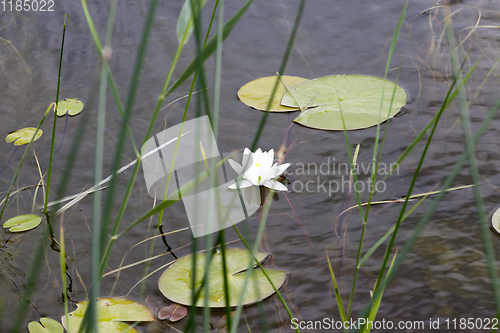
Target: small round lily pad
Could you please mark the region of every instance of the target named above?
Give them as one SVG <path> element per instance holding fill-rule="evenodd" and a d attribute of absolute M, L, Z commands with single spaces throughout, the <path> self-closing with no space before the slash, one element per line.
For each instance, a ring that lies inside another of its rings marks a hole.
<path fill-rule="evenodd" d="M 32 127 L 26 127 L 10 133 L 6 136 L 6 143 L 9 143 L 14 142 L 14 145 L 18 146 L 26 144 L 28 144 L 31 140 L 36 131 L 36 128 Z M 34 141 L 38 140 L 41 136 L 42 136 L 43 132 L 40 128 L 33 140 Z"/>
<path fill-rule="evenodd" d="M 140 333 L 135 328 L 124 322 L 150 322 L 154 320 L 151 310 L 145 305 L 130 299 L 115 297 L 98 298 L 97 303 L 98 323 L 97 324 L 99 332 L 113 333 L 117 333 L 125 331 L 132 333 Z M 83 318 L 88 306 L 88 301 L 77 303 L 77 309 L 68 315 L 68 324 L 65 320 L 65 316 L 60 317 L 65 329 L 71 333 L 77 333 L 81 325 Z"/>
<path fill-rule="evenodd" d="M 193 255 L 188 255 L 179 259 L 162 273 L 159 279 L 159 288 L 163 295 L 173 302 L 188 306 L 192 306 L 192 283 Z M 230 307 L 237 306 L 241 295 L 249 260 L 249 253 L 246 249 L 230 248 L 225 251 Z M 216 252 L 213 257 L 209 267 L 208 278 L 209 290 L 206 296 L 203 288 L 197 301 L 196 306 L 200 307 L 204 306 L 205 298 L 208 298 L 208 306 L 212 308 L 226 307 L 226 299 L 222 258 L 222 253 Z M 276 293 L 261 269 L 254 268 L 249 279 L 243 298 L 242 304 L 247 305 L 255 303 Z M 287 271 L 272 269 L 264 269 L 278 290 L 285 282 L 287 275 Z M 206 254 L 198 252 L 196 260 L 196 276 L 195 287 L 199 289 L 205 270 L 205 262 Z M 261 262 L 268 257 L 268 253 L 257 252 L 256 259 Z"/>
<path fill-rule="evenodd" d="M 247 83 L 239 89 L 238 94 L 239 99 L 245 104 L 255 109 L 265 111 L 271 94 L 278 76 L 270 76 L 256 79 Z M 287 112 L 300 110 L 299 108 L 286 106 L 281 105 L 281 99 L 286 90 L 280 81 L 269 110 L 271 112 Z M 300 83 L 307 81 L 307 79 L 293 76 L 281 76 L 281 78 L 286 85 L 290 88 Z"/>
<path fill-rule="evenodd" d="M 179 304 L 171 304 L 171 305 L 164 307 L 158 311 L 158 319 L 161 320 L 167 320 L 171 322 L 176 322 L 180 320 L 186 316 L 188 311 L 187 311 L 186 307 L 183 306 Z"/>
<path fill-rule="evenodd" d="M 342 119 L 343 115 L 346 130 L 362 129 L 376 125 L 396 115 L 407 102 L 407 93 L 402 87 L 392 81 L 373 76 L 359 75 L 329 75 L 304 82 L 293 87 L 283 95 L 281 104 L 290 107 L 296 107 L 300 104 L 303 108 L 310 104 L 310 108 L 301 113 L 294 121 L 308 127 L 324 130 L 344 130 Z M 382 96 L 383 104 L 381 108 Z"/>
<path fill-rule="evenodd" d="M 84 106 L 83 102 L 77 99 L 66 99 L 59 101 L 57 104 L 57 116 L 65 116 L 67 112 L 70 116 L 74 116 L 80 113 L 84 108 Z"/>
<path fill-rule="evenodd" d="M 33 321 L 28 324 L 28 329 L 30 333 L 64 333 L 64 329 L 62 325 L 60 323 L 53 319 L 44 317 L 40 319 L 41 324 L 38 322 Z"/>
<path fill-rule="evenodd" d="M 9 229 L 10 232 L 22 232 L 30 230 L 36 228 L 41 222 L 41 217 L 34 215 L 22 215 L 11 218 L 4 223 L 3 228 Z"/>

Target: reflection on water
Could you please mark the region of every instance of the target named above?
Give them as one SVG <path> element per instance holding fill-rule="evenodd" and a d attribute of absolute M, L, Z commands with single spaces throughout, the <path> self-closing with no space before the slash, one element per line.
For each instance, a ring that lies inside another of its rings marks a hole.
<path fill-rule="evenodd" d="M 99 75 L 99 61 L 79 1 L 58 2 L 53 13 L 4 12 L 0 29 L 0 134 L 4 136 L 16 129 L 37 124 L 48 105 L 55 97 L 61 31 L 64 13 L 68 14 L 66 41 L 62 75 L 61 98 L 80 98 L 91 116 L 68 188 L 71 195 L 93 186 L 96 112 L 93 90 Z M 378 316 L 387 320 L 424 320 L 448 317 L 492 317 L 496 314 L 472 191 L 465 189 L 449 193 L 409 255 L 393 283 L 387 288 Z M 355 204 L 354 197 L 340 191 L 331 196 L 321 192 L 293 192 L 273 203 L 261 248 L 273 254 L 271 265 L 291 272 L 290 280 L 282 292 L 295 317 L 305 320 L 339 317 L 324 251 L 331 259 L 344 301 L 348 299 L 361 227 L 359 213 L 355 209 L 337 218 L 345 208 Z M 339 2 L 317 0 L 308 3 L 285 74 L 308 78 L 347 73 L 383 76 L 391 39 L 404 3 L 363 1 Z M 250 145 L 263 113 L 246 107 L 236 97 L 237 89 L 250 80 L 271 75 L 278 69 L 295 16 L 297 2 L 256 0 L 224 44 L 219 135 L 216 140 L 219 151 L 227 153 Z M 389 79 L 395 80 L 399 63 L 404 54 L 399 81 L 410 94 L 405 113 L 390 122 L 381 162 L 393 163 L 438 110 L 452 80 L 443 30 L 442 10 L 428 1 L 411 1 L 389 71 Z M 470 59 L 465 65 L 465 71 L 482 55 L 481 61 L 467 84 L 472 124 L 475 131 L 498 94 L 498 32 L 490 28 L 498 19 L 498 1 L 452 2 L 454 26 L 461 58 L 469 51 Z M 135 141 L 142 141 L 159 93 L 176 49 L 175 25 L 183 0 L 160 2 L 155 20 L 131 123 Z M 263 150 L 278 149 L 284 137 L 288 148 L 285 162 L 321 164 L 334 157 L 336 163 L 348 161 L 343 132 L 316 131 L 296 125 L 287 131 L 294 114 L 270 114 L 259 145 Z M 61 221 L 65 228 L 69 270 L 74 279 L 73 300 L 86 299 L 90 278 L 90 252 L 92 200 L 89 196 L 54 222 L 57 238 Z M 452 104 L 443 115 L 414 191 L 422 194 L 441 184 L 465 148 L 457 104 Z M 149 1 L 120 3 L 117 14 L 110 64 L 122 100 L 126 96 L 136 52 Z M 28 312 L 29 320 L 38 320 L 40 316 L 58 318 L 63 312 L 58 254 L 48 250 Z M 486 210 L 498 205 L 500 180 L 498 137 L 499 120 L 495 120 L 476 148 Z M 166 301 L 157 292 L 157 273 L 144 281 L 142 296 L 139 287 L 130 290 L 144 275 L 144 265 L 138 265 L 121 271 L 118 281 L 112 276 L 104 278 L 100 292 L 143 299 L 153 310 L 164 306 Z M 125 253 L 134 245 L 154 235 L 155 219 L 144 222 L 116 241 L 108 269 L 141 261 L 149 255 L 151 240 L 138 245 L 125 257 Z M 43 233 L 40 228 L 15 237 L 1 252 L 16 271 L 27 272 L 35 244 Z M 263 307 L 270 332 L 290 331 L 290 322 L 279 301 L 270 300 L 244 310 L 252 331 L 260 326 L 259 308 Z M 363 249 L 376 243 L 398 219 L 400 203 L 372 207 Z M 395 199 L 405 195 L 423 149 L 420 144 L 400 166 L 398 175 L 386 179 L 387 190 L 374 200 Z M 385 249 L 382 245 L 361 268 L 352 311 L 357 315 L 369 299 Z M 132 223 L 153 205 L 141 173 L 136 182 L 122 227 Z M 3 300 L 2 332 L 8 332 L 13 323 L 14 308 L 19 304 L 19 293 L 6 278 L 13 269 L 1 269 Z M 105 175 L 109 172 L 120 125 L 118 113 L 110 96 L 107 107 L 105 147 Z M 375 128 L 349 132 L 350 145 L 360 144 L 359 163 L 370 164 L 375 140 Z M 60 178 L 80 119 L 69 119 L 66 137 L 55 161 L 54 185 Z M 162 110 L 154 134 L 181 122 L 185 100 L 181 100 Z M 164 211 L 164 231 L 175 231 L 189 224 L 184 206 L 177 204 Z M 34 191 L 19 192 L 6 209 L 5 219 L 31 210 Z M 429 198 L 402 224 L 396 243 L 397 249 L 405 244 L 413 228 L 429 205 Z M 35 184 L 40 180 L 34 155 L 29 153 L 15 188 Z M 179 257 L 190 252 L 191 232 L 187 230 L 169 236 L 169 243 Z M 100 1 L 89 1 L 90 12 L 102 38 L 107 20 L 107 8 Z M 43 135 L 33 146 L 44 173 L 48 167 L 50 135 Z M 20 159 L 20 153 L 0 177 L 0 191 L 6 191 Z M 252 238 L 256 234 L 260 214 L 258 210 L 241 228 Z M 178 68 L 185 68 L 196 51 L 191 40 L 182 56 Z M 210 58 L 205 64 L 208 85 L 213 87 L 214 61 Z M 469 173 L 465 168 L 456 180 L 454 186 L 471 184 Z M 136 158 L 128 142 L 124 151 L 123 165 Z M 225 6 L 226 19 L 237 11 L 240 4 L 234 1 Z M 116 207 L 125 191 L 128 177 L 120 178 Z M 165 331 L 169 327 L 163 323 L 140 328 L 144 331 Z M 317 175 L 289 175 L 290 180 L 305 183 Z M 0 161 L 6 161 L 12 151 L 9 145 L 1 145 Z M 151 262 L 150 272 L 166 264 L 163 256 Z M 234 232 L 227 231 L 226 240 L 242 246 Z M 152 251 L 154 255 L 165 253 L 165 248 L 159 240 Z M 58 120 L 56 142 L 62 138 L 64 120 Z M 181 97 L 189 91 L 187 82 L 171 98 Z M 334 181 L 346 175 L 326 174 L 321 180 Z M 42 128 L 49 134 L 53 118 L 49 116 Z M 194 102 L 187 119 L 195 118 Z M 24 278 L 17 275 L 16 286 L 22 285 Z M 217 322 L 223 314 L 215 312 L 213 322 Z M 37 205 L 42 202 L 42 193 L 38 190 Z"/>

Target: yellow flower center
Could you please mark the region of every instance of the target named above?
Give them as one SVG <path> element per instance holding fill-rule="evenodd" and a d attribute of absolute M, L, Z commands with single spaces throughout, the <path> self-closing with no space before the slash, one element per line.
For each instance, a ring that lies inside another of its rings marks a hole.
<path fill-rule="evenodd" d="M 259 167 L 261 165 L 258 163 L 256 163 L 256 166 Z"/>

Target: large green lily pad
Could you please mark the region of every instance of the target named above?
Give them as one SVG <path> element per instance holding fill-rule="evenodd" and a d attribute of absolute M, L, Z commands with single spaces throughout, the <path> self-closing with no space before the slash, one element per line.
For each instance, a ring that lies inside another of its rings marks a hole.
<path fill-rule="evenodd" d="M 131 333 L 134 332 L 139 333 L 136 329 L 130 325 L 123 322 L 150 322 L 154 320 L 151 310 L 145 305 L 130 299 L 114 297 L 105 297 L 97 299 L 98 327 L 99 332 L 116 333 L 126 330 Z M 88 301 L 84 301 L 77 304 L 77 309 L 68 315 L 68 323 L 65 322 L 65 316 L 60 317 L 65 329 L 72 333 L 77 333 L 79 329 L 88 306 Z"/>
<path fill-rule="evenodd" d="M 84 105 L 83 102 L 77 99 L 66 99 L 59 101 L 57 104 L 57 116 L 65 116 L 67 112 L 70 116 L 74 116 L 78 114 L 84 109 Z"/>
<path fill-rule="evenodd" d="M 9 229 L 10 232 L 22 232 L 30 230 L 36 228 L 41 222 L 41 217 L 34 215 L 22 215 L 11 218 L 4 223 L 3 228 Z"/>
<path fill-rule="evenodd" d="M 28 144 L 31 140 L 36 131 L 36 128 L 32 127 L 26 127 L 10 133 L 6 136 L 6 143 L 9 143 L 14 142 L 14 145 L 18 146 L 26 144 Z M 44 132 L 40 129 L 39 129 L 36 135 L 33 140 L 34 141 L 38 140 Z"/>
<path fill-rule="evenodd" d="M 265 77 L 254 80 L 247 83 L 239 89 L 238 94 L 239 99 L 245 104 L 253 108 L 260 110 L 265 111 L 273 88 L 277 78 L 277 76 L 268 76 L 270 77 Z M 286 106 L 281 105 L 281 100 L 286 89 L 281 82 L 280 82 L 271 104 L 269 112 L 287 112 L 300 110 L 299 108 Z M 281 78 L 286 85 L 290 88 L 300 83 L 307 81 L 307 79 L 293 76 L 281 76 Z"/>
<path fill-rule="evenodd" d="M 303 108 L 310 103 L 311 108 L 301 113 L 294 121 L 308 127 L 325 130 L 344 130 L 341 114 L 342 110 L 345 123 L 345 129 L 350 130 L 360 129 L 373 126 L 390 118 L 397 114 L 406 103 L 407 97 L 406 91 L 394 82 L 377 77 L 361 75 L 333 75 L 317 78 L 297 85 L 284 94 L 280 104 L 291 107 L 296 107 L 300 104 Z M 379 119 L 382 93 L 383 91 L 383 105 Z M 394 88 L 395 90 L 394 98 L 391 105 Z"/>
<path fill-rule="evenodd" d="M 62 325 L 60 323 L 53 319 L 44 317 L 40 319 L 41 324 L 38 322 L 30 322 L 28 325 L 28 329 L 30 333 L 64 333 L 64 329 Z"/>
<path fill-rule="evenodd" d="M 163 295 L 173 302 L 189 306 L 192 306 L 192 265 L 193 255 L 188 255 L 179 259 L 162 273 L 159 279 L 159 288 Z M 247 268 L 249 263 L 249 250 L 234 248 L 228 248 L 226 252 L 226 264 L 230 306 L 237 306 L 240 298 Z M 217 252 L 213 256 L 208 275 L 209 283 L 208 296 L 202 291 L 196 305 L 200 307 L 204 305 L 204 299 L 208 297 L 208 306 L 214 308 L 226 307 L 226 295 L 224 289 L 224 277 L 222 259 L 222 253 Z M 268 280 L 260 269 L 254 268 L 252 272 L 243 299 L 243 305 L 255 303 L 270 296 L 275 292 Z M 282 270 L 265 269 L 276 288 L 280 288 L 286 280 L 287 272 Z M 200 287 L 204 272 L 206 254 L 198 253 L 196 259 L 196 289 Z M 259 251 L 255 256 L 260 263 L 269 255 Z"/>

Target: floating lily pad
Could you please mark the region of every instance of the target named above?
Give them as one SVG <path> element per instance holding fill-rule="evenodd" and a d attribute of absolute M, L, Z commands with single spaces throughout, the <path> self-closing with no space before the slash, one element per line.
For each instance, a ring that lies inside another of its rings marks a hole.
<path fill-rule="evenodd" d="M 26 144 L 28 144 L 31 140 L 33 136 L 36 131 L 36 128 L 30 127 L 26 127 L 10 133 L 6 136 L 6 143 L 9 143 L 14 142 L 14 145 L 18 146 Z M 40 129 L 39 129 L 33 141 L 35 141 L 39 139 L 43 133 L 44 132 Z"/>
<path fill-rule="evenodd" d="M 41 318 L 40 320 L 41 324 L 38 322 L 30 322 L 28 325 L 28 329 L 30 333 L 64 333 L 64 329 L 62 325 L 60 323 L 53 319 L 49 318 Z"/>
<path fill-rule="evenodd" d="M 34 215 L 22 215 L 11 218 L 4 223 L 3 228 L 8 228 L 10 232 L 21 232 L 30 230 L 36 228 L 41 222 L 41 217 Z"/>
<path fill-rule="evenodd" d="M 407 97 L 405 90 L 394 82 L 377 77 L 361 75 L 333 75 L 322 77 L 301 83 L 290 89 L 291 93 L 286 92 L 280 104 L 291 107 L 297 107 L 299 102 L 303 108 L 310 103 L 310 108 L 299 115 L 294 121 L 308 127 L 325 130 L 343 130 L 343 124 L 340 111 L 342 111 L 347 130 L 363 129 L 379 124 L 379 115 L 383 86 L 383 104 L 380 116 L 380 123 L 397 114 L 406 103 Z M 395 89 L 394 100 L 390 104 Z"/>
<path fill-rule="evenodd" d="M 491 218 L 491 226 L 494 231 L 500 236 L 500 208 L 498 208 L 493 214 Z"/>
<path fill-rule="evenodd" d="M 65 116 L 67 112 L 70 116 L 74 116 L 78 114 L 84 109 L 84 105 L 83 102 L 77 99 L 66 99 L 59 101 L 57 104 L 57 116 Z"/>
<path fill-rule="evenodd" d="M 265 111 L 273 88 L 277 78 L 277 76 L 268 76 L 270 77 L 265 77 L 254 80 L 247 83 L 239 89 L 238 94 L 239 99 L 245 104 L 253 108 L 260 110 Z M 286 106 L 281 105 L 281 99 L 286 91 L 286 88 L 280 82 L 271 104 L 269 112 L 287 112 L 299 110 L 299 108 Z M 281 78 L 286 85 L 290 88 L 300 83 L 307 81 L 307 79 L 293 76 L 281 76 Z"/>
<path fill-rule="evenodd" d="M 154 320 L 151 310 L 145 305 L 129 299 L 113 297 L 106 297 L 97 299 L 98 327 L 98 332 L 117 333 L 126 330 L 131 333 L 134 332 L 140 332 L 130 325 L 123 322 L 150 322 Z M 77 304 L 77 309 L 69 314 L 68 323 L 65 323 L 65 315 L 61 319 L 65 329 L 72 333 L 77 333 L 79 329 L 88 306 L 88 301 L 84 301 Z"/>
<path fill-rule="evenodd" d="M 190 306 L 192 305 L 192 265 L 193 255 L 188 255 L 179 259 L 162 273 L 159 279 L 159 288 L 163 295 L 173 302 Z M 230 306 L 237 306 L 238 304 L 245 278 L 245 271 L 249 263 L 249 252 L 243 249 L 231 248 L 226 250 L 226 262 L 228 286 L 230 298 Z M 203 289 L 195 306 L 203 306 L 205 297 L 208 297 L 208 307 L 218 308 L 226 306 L 226 295 L 224 289 L 224 282 L 222 258 L 222 253 L 217 252 L 213 256 L 208 275 L 209 283 L 208 296 Z M 260 269 L 255 268 L 252 272 L 243 299 L 243 305 L 255 303 L 274 294 L 274 290 L 268 280 Z M 286 280 L 287 272 L 282 270 L 265 269 L 276 288 L 280 288 Z M 200 287 L 204 272 L 206 254 L 198 253 L 196 259 L 196 288 Z M 261 262 L 269 255 L 258 251 L 256 258 Z"/>
<path fill-rule="evenodd" d="M 175 322 L 180 320 L 186 316 L 187 314 L 187 308 L 179 304 L 171 304 L 171 305 L 161 308 L 158 313 L 158 318 L 159 320 L 163 320 L 167 319 L 171 322 Z"/>

